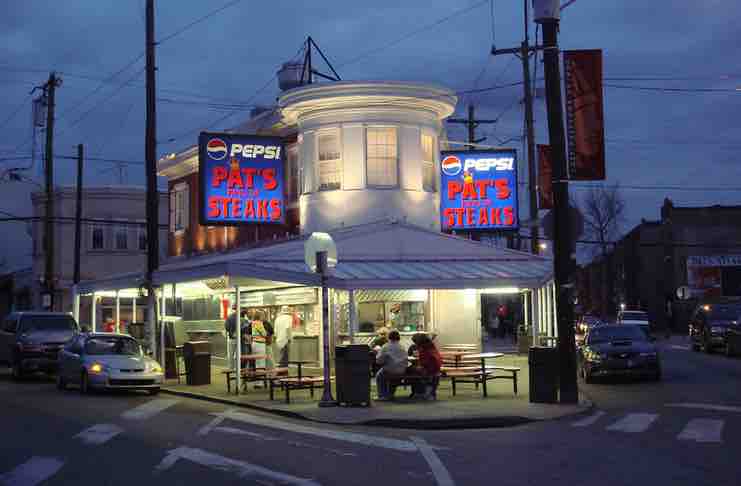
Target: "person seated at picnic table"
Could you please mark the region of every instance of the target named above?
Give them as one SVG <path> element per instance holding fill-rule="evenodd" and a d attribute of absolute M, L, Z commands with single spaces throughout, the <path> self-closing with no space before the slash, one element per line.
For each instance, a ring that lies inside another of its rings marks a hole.
<path fill-rule="evenodd" d="M 408 356 L 411 357 L 416 357 L 417 353 L 418 347 L 416 343 L 412 342 L 408 349 Z M 429 334 L 431 340 L 434 342 L 438 334 L 432 333 Z M 419 334 L 423 334 L 425 333 L 421 333 Z"/>
<path fill-rule="evenodd" d="M 376 337 L 372 340 L 370 345 L 371 349 L 377 351 L 386 344 L 387 344 L 389 340 L 388 338 L 389 330 L 386 326 L 381 326 L 376 332 Z"/>
<path fill-rule="evenodd" d="M 393 399 L 388 382 L 391 379 L 401 377 L 406 373 L 408 361 L 408 356 L 406 350 L 400 343 L 400 333 L 396 330 L 391 330 L 388 334 L 388 342 L 381 348 L 376 357 L 376 361 L 382 368 L 377 372 L 376 377 L 378 396 L 378 400 L 388 400 Z"/>
<path fill-rule="evenodd" d="M 418 357 L 416 365 L 408 370 L 408 374 L 412 374 L 420 376 L 424 378 L 413 384 L 413 390 L 412 397 L 418 397 L 427 400 L 434 400 L 436 396 L 436 390 L 439 376 L 442 364 L 442 358 L 431 337 L 424 333 L 417 333 L 412 337 L 412 341 L 416 346 Z"/>

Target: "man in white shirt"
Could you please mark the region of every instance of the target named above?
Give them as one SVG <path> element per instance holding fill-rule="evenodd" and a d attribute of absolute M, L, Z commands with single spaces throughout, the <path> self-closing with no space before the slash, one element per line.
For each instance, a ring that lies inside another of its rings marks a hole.
<path fill-rule="evenodd" d="M 400 333 L 396 330 L 391 330 L 388 335 L 389 342 L 385 344 L 376 356 L 376 362 L 383 367 L 378 372 L 376 377 L 378 396 L 377 400 L 390 400 L 393 398 L 388 385 L 388 379 L 405 375 L 408 364 L 408 357 L 406 349 L 400 343 Z"/>
<path fill-rule="evenodd" d="M 275 353 L 278 358 L 278 365 L 281 367 L 288 367 L 289 351 L 292 329 L 293 316 L 290 307 L 284 305 L 275 320 L 274 327 L 275 345 L 277 352 Z"/>

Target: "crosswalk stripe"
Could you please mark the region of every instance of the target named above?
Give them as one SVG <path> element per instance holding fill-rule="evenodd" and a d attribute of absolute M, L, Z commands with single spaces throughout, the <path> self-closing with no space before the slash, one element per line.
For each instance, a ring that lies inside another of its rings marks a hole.
<path fill-rule="evenodd" d="M 721 436 L 724 424 L 723 420 L 701 418 L 697 418 L 689 421 L 682 431 L 677 437 L 680 440 L 685 440 L 706 443 L 718 443 L 722 442 Z"/>
<path fill-rule="evenodd" d="M 150 401 L 132 409 L 128 410 L 121 415 L 122 418 L 129 420 L 146 420 L 171 407 L 178 403 L 178 400 L 174 399 L 157 399 Z"/>
<path fill-rule="evenodd" d="M 51 457 L 43 457 L 35 456 L 24 463 L 18 466 L 10 472 L 0 475 L 0 484 L 11 486 L 34 486 L 43 482 L 57 473 L 65 463 L 59 459 Z"/>
<path fill-rule="evenodd" d="M 606 430 L 611 431 L 617 431 L 629 433 L 638 433 L 643 432 L 648 429 L 653 422 L 658 418 L 658 414 L 640 413 L 630 413 L 620 420 L 607 427 Z"/>
<path fill-rule="evenodd" d="M 101 445 L 123 432 L 122 428 L 114 424 L 97 424 L 84 430 L 75 436 L 74 437 L 87 444 L 96 445 Z"/>
<path fill-rule="evenodd" d="M 574 427 L 586 427 L 591 425 L 598 421 L 601 417 L 605 415 L 605 411 L 598 411 L 593 414 L 582 419 L 576 421 L 571 424 Z"/>

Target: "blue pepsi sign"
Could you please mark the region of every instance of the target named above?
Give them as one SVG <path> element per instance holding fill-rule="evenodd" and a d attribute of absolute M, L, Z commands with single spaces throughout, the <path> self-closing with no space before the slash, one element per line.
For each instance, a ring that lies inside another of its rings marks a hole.
<path fill-rule="evenodd" d="M 201 225 L 239 225 L 247 223 L 268 223 L 281 224 L 285 222 L 284 180 L 284 169 L 282 140 L 278 137 L 202 132 L 199 137 L 199 176 L 200 180 L 199 219 Z"/>
<path fill-rule="evenodd" d="M 463 151 L 441 151 L 441 204 L 440 209 L 442 230 L 450 230 L 518 229 L 518 217 L 517 168 L 516 150 L 511 149 Z"/>

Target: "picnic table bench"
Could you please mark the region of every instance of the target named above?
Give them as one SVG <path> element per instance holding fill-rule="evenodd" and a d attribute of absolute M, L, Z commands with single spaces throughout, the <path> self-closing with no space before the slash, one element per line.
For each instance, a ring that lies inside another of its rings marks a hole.
<path fill-rule="evenodd" d="M 505 379 L 512 380 L 514 392 L 515 396 L 518 392 L 517 385 L 517 375 L 520 370 L 520 367 L 492 365 L 486 365 L 486 359 L 491 359 L 503 356 L 501 353 L 481 353 L 477 354 L 464 355 L 469 360 L 480 360 L 479 364 L 473 365 L 446 367 L 442 367 L 443 378 L 451 379 L 452 393 L 455 397 L 458 383 L 471 383 L 475 384 L 477 388 L 481 385 L 484 398 L 488 396 L 487 381 L 497 379 Z M 505 374 L 499 374 L 496 372 L 502 372 Z"/>
<path fill-rule="evenodd" d="M 257 368 L 253 369 L 245 368 L 241 368 L 240 378 L 242 385 L 242 390 L 246 391 L 248 382 L 262 382 L 267 389 L 268 385 L 268 381 L 273 378 L 284 376 L 287 376 L 288 372 L 288 368 L 279 367 L 270 369 L 264 368 Z M 220 372 L 225 375 L 226 380 L 227 392 L 231 394 L 231 386 L 232 382 L 236 381 L 236 370 L 229 369 Z"/>

